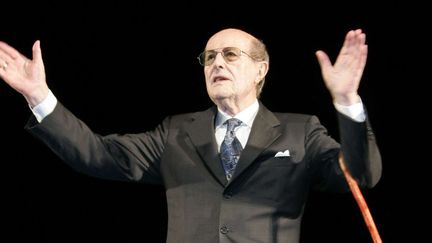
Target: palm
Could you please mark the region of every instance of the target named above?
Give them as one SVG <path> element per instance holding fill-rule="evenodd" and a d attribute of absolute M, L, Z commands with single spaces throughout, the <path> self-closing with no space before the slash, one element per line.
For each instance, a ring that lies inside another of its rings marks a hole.
<path fill-rule="evenodd" d="M 359 30 L 355 31 L 351 31 L 347 33 L 344 43 L 334 65 L 332 65 L 327 55 L 323 51 L 319 51 L 316 53 L 320 65 L 323 78 L 326 86 L 334 98 L 343 97 L 347 97 L 352 95 L 356 95 L 366 62 L 367 52 L 367 46 L 365 43 L 365 34 Z"/>
<path fill-rule="evenodd" d="M 37 40 L 33 47 L 33 59 L 31 60 L 27 58 L 10 46 L 3 42 L 0 42 L 0 61 L 7 63 L 7 67 L 0 69 L 0 76 L 7 84 L 27 98 L 37 93 L 44 93 L 48 88 L 46 84 L 44 65 L 42 59 L 39 43 Z"/>

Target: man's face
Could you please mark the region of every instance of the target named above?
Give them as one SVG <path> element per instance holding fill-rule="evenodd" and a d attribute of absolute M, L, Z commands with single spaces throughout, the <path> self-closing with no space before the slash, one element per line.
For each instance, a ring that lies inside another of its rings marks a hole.
<path fill-rule="evenodd" d="M 206 46 L 206 51 L 214 50 L 209 58 L 215 59 L 212 63 L 204 66 L 204 70 L 207 90 L 210 98 L 216 103 L 225 99 L 231 99 L 240 102 L 246 102 L 256 99 L 256 84 L 260 81 L 259 76 L 259 66 L 248 54 L 251 48 L 251 37 L 245 33 L 237 30 L 224 30 L 211 37 Z M 237 57 L 232 58 L 232 55 L 240 55 Z M 233 49 L 227 49 L 227 47 L 236 47 Z M 225 58 L 223 55 L 225 52 Z"/>

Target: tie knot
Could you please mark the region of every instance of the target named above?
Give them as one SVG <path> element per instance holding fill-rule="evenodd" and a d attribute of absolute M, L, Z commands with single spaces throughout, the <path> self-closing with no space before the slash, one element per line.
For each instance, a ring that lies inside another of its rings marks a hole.
<path fill-rule="evenodd" d="M 231 132 L 235 130 L 235 128 L 239 126 L 240 124 L 241 126 L 242 121 L 236 118 L 232 118 L 228 119 L 225 123 L 227 124 L 227 131 L 231 131 Z"/>

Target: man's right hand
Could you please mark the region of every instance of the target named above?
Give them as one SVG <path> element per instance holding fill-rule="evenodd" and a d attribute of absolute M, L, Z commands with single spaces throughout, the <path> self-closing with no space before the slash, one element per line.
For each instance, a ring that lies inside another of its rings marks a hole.
<path fill-rule="evenodd" d="M 40 45 L 40 41 L 39 40 L 34 43 L 32 50 L 32 59 L 27 58 L 5 42 L 0 41 L 0 77 L 11 87 L 23 95 L 31 107 L 34 107 L 45 99 L 49 93 L 49 89 L 47 85 L 45 72 Z"/>

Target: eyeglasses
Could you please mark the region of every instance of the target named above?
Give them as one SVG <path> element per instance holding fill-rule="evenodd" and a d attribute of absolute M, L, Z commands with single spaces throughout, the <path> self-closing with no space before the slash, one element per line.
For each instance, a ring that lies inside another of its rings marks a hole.
<path fill-rule="evenodd" d="M 244 54 L 254 60 L 254 58 L 247 53 L 236 47 L 226 47 L 221 50 L 222 51 L 211 50 L 207 50 L 202 52 L 197 58 L 202 66 L 207 66 L 212 64 L 215 60 L 218 53 L 222 53 L 221 54 L 225 61 L 229 63 L 238 60 L 242 54 Z"/>

